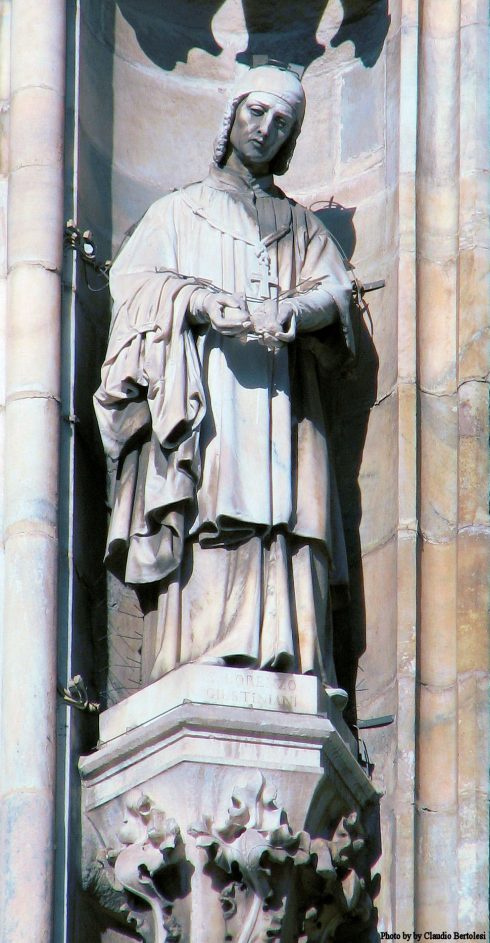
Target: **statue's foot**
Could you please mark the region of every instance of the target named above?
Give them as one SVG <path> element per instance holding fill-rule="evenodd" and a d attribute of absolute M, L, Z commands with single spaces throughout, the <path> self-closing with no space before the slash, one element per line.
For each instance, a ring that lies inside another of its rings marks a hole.
<path fill-rule="evenodd" d="M 343 689 L 329 686 L 330 685 L 324 685 L 324 689 L 327 695 L 332 701 L 337 708 L 341 711 L 345 708 L 348 702 L 348 696 L 347 692 Z"/>
<path fill-rule="evenodd" d="M 222 657 L 207 655 L 203 655 L 195 660 L 196 664 L 224 667 L 248 669 L 253 669 L 257 668 L 257 660 L 247 655 L 231 655 Z"/>
<path fill-rule="evenodd" d="M 201 656 L 200 658 L 196 659 L 196 663 L 203 665 L 223 667 L 227 667 L 227 663 L 225 659 L 221 657 L 205 656 Z"/>

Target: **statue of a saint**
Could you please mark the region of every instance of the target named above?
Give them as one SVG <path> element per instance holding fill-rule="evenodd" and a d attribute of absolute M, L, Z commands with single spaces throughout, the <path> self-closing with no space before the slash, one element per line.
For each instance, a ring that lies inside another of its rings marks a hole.
<path fill-rule="evenodd" d="M 234 92 L 217 139 L 208 178 L 167 195 L 153 204 L 111 267 L 114 310 L 108 350 L 95 403 L 104 446 L 115 467 L 112 511 L 105 562 L 118 577 L 139 589 L 144 608 L 143 681 L 149 684 L 180 664 L 195 662 L 317 674 L 326 685 L 335 686 L 329 608 L 329 584 L 346 582 L 347 571 L 341 521 L 331 466 L 322 378 L 324 370 L 348 358 L 353 346 L 349 315 L 351 283 L 339 253 L 327 231 L 313 214 L 284 195 L 272 178 L 286 171 L 303 121 L 305 100 L 301 81 L 289 69 L 266 65 L 247 71 Z"/>

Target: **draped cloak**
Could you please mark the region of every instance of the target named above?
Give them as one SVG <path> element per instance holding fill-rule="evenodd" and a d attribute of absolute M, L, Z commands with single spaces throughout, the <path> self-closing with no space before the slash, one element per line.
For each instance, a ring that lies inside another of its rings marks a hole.
<path fill-rule="evenodd" d="M 333 683 L 327 623 L 328 582 L 346 582 L 345 548 L 328 443 L 328 426 L 321 380 L 322 370 L 346 360 L 354 347 L 349 315 L 351 283 L 335 244 L 317 217 L 285 196 L 268 177 L 258 182 L 215 167 L 205 181 L 168 194 L 152 205 L 113 263 L 110 280 L 114 304 L 108 350 L 94 402 L 104 447 L 114 470 L 106 561 L 108 568 L 130 585 L 152 584 L 154 593 L 143 645 L 144 675 L 152 681 L 179 664 L 208 656 L 234 663 L 319 673 Z M 195 325 L 189 315 L 196 293 L 207 286 L 246 295 L 250 309 L 263 298 L 291 292 L 299 316 L 296 341 L 272 351 L 255 338 L 224 336 L 208 325 Z M 334 306 L 336 322 L 325 328 L 324 312 Z"/>

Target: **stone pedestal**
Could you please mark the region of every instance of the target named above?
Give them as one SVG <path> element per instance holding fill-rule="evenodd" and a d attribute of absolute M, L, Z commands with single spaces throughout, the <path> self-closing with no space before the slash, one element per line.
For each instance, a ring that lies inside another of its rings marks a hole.
<path fill-rule="evenodd" d="M 369 925 L 372 912 L 371 863 L 377 858 L 377 793 L 355 759 L 353 739 L 314 678 L 202 666 L 184 666 L 101 715 L 101 742 L 98 751 L 80 762 L 83 787 L 84 883 L 107 911 L 130 926 L 148 943 L 217 943 L 222 940 L 248 943 L 276 939 L 290 943 L 331 940 L 340 923 L 350 923 L 353 935 Z"/>

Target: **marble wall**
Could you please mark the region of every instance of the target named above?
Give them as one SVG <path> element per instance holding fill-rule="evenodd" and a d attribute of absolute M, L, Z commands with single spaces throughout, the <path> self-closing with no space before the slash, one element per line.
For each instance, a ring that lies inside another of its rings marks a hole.
<path fill-rule="evenodd" d="M 478 483 L 485 474 L 482 401 L 485 375 L 484 332 L 481 179 L 482 161 L 477 124 L 484 119 L 475 91 L 487 63 L 481 3 L 454 4 L 449 21 L 442 3 L 426 2 L 422 18 L 415 0 L 341 0 L 282 4 L 279 19 L 275 4 L 236 1 L 169 4 L 124 1 L 84 4 L 80 40 L 80 148 L 79 203 L 84 222 L 97 232 L 103 256 L 115 252 L 126 232 L 159 194 L 205 176 L 213 139 L 239 62 L 255 51 L 306 64 L 307 115 L 291 168 L 283 180 L 284 190 L 319 213 L 341 244 L 362 282 L 385 278 L 386 288 L 367 297 L 368 307 L 358 325 L 359 355 L 356 374 L 327 390 L 337 419 L 335 431 L 338 474 L 350 555 L 353 595 L 349 616 L 337 626 L 339 651 L 347 677 L 361 655 L 357 677 L 358 716 L 363 720 L 393 715 L 394 724 L 361 730 L 376 784 L 384 791 L 382 822 L 383 855 L 379 929 L 413 928 L 415 920 L 444 923 L 448 899 L 468 868 L 476 881 L 478 855 L 475 825 L 482 793 L 469 774 L 482 707 L 475 709 L 486 663 L 480 649 L 483 579 L 487 520 L 478 495 Z M 454 867 L 442 893 L 433 894 L 439 857 L 430 878 L 431 844 L 445 837 L 454 851 L 459 840 L 460 873 Z M 134 598 L 110 585 L 109 610 L 115 626 L 131 624 L 136 648 L 140 630 Z M 460 789 L 467 811 L 457 816 L 456 726 L 454 700 L 460 684 Z M 461 913 L 481 921 L 476 904 L 461 903 Z M 436 900 L 435 911 L 413 901 Z M 458 645 L 461 660 L 460 676 L 454 654 Z M 444 799 L 448 776 L 453 798 Z M 125 676 L 126 694 L 136 680 Z M 455 539 L 461 549 L 455 563 Z"/>
<path fill-rule="evenodd" d="M 396 661 L 398 476 L 397 315 L 400 10 L 382 4 L 315 3 L 299 16 L 295 4 L 286 4 L 281 30 L 273 32 L 273 17 L 266 17 L 261 4 L 229 2 L 200 4 L 202 20 L 197 25 L 186 4 L 166 8 L 149 3 L 143 13 L 132 3 L 85 5 L 81 43 L 80 201 L 103 246 L 116 250 L 125 232 L 161 193 L 205 176 L 214 138 L 236 71 L 236 59 L 246 52 L 251 28 L 250 47 L 259 52 L 271 44 L 270 54 L 307 65 L 304 81 L 308 101 L 307 114 L 292 165 L 282 184 L 288 193 L 319 212 L 355 265 L 360 280 L 386 279 L 386 289 L 369 296 L 369 310 L 358 324 L 359 358 L 356 376 L 327 390 L 337 419 L 335 434 L 339 476 L 352 565 L 354 602 L 350 620 L 338 628 L 347 672 L 365 646 L 366 623 L 369 642 L 358 678 L 359 714 L 363 718 L 397 713 Z M 364 733 L 379 785 L 388 791 L 383 826 L 386 862 L 392 857 L 396 738 L 394 726 L 381 733 Z M 389 925 L 392 921 L 392 885 L 384 881 L 382 910 Z M 125 611 L 132 605 L 126 597 L 121 605 Z M 359 558 L 359 542 L 363 549 L 363 563 Z"/>
<path fill-rule="evenodd" d="M 212 144 L 240 59 L 253 50 L 307 65 L 304 81 L 308 101 L 306 118 L 291 168 L 281 182 L 286 192 L 317 211 L 338 240 L 362 282 L 385 278 L 386 288 L 367 297 L 369 306 L 357 326 L 359 357 L 355 376 L 337 383 L 326 391 L 337 419 L 335 433 L 339 481 L 352 570 L 353 600 L 350 614 L 336 628 L 345 673 L 349 677 L 363 651 L 357 683 L 358 714 L 363 719 L 398 713 L 397 576 L 399 501 L 398 420 L 398 327 L 400 76 L 402 37 L 402 4 L 317 2 L 298 12 L 294 3 L 286 4 L 279 31 L 268 5 L 235 1 L 201 3 L 198 23 L 189 5 L 121 3 L 88 3 L 83 6 L 80 41 L 80 112 L 79 221 L 93 229 L 103 257 L 116 251 L 125 233 L 161 193 L 205 176 L 210 159 Z M 394 865 L 397 726 L 363 731 L 376 784 L 386 792 L 382 825 L 384 854 L 380 926 L 390 927 L 396 922 Z M 133 597 L 109 584 L 109 630 L 130 624 L 138 636 L 138 612 Z M 86 310 L 90 347 L 100 349 L 99 336 L 105 319 Z M 408 808 L 413 801 L 413 782 L 407 781 L 404 799 Z M 407 734 L 408 751 L 413 758 L 413 725 Z M 127 675 L 121 681 L 129 694 L 135 678 Z M 116 684 L 109 677 L 109 698 L 117 699 Z"/>

